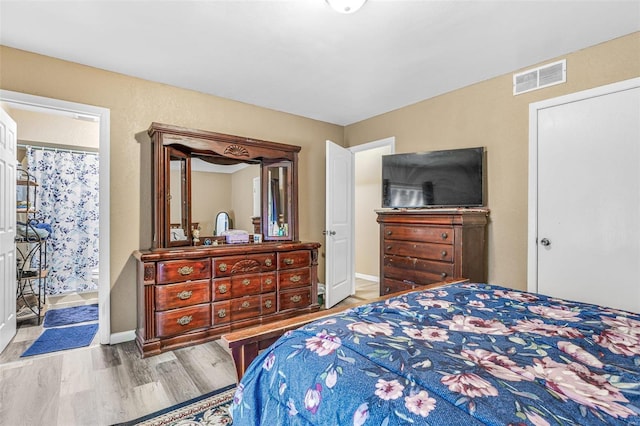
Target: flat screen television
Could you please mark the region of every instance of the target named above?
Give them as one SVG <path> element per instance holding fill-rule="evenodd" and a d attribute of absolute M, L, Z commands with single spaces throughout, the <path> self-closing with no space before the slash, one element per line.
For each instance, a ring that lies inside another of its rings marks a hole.
<path fill-rule="evenodd" d="M 484 147 L 479 147 L 415 153 L 394 154 L 382 156 L 382 208 L 441 208 L 464 207 L 479 207 L 484 206 L 484 164 Z"/>

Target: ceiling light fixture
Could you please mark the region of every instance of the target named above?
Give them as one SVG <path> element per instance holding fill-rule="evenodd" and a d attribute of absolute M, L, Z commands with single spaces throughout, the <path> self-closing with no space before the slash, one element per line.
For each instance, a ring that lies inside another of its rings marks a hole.
<path fill-rule="evenodd" d="M 335 11 L 346 14 L 350 14 L 355 12 L 359 10 L 364 4 L 368 0 L 325 0 Z"/>

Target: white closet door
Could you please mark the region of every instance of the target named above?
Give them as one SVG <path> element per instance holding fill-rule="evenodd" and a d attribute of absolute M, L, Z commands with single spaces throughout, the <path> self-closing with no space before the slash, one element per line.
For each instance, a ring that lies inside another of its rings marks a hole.
<path fill-rule="evenodd" d="M 580 301 L 640 312 L 640 87 L 589 97 L 538 110 L 537 137 L 538 150 L 537 187 L 537 289 L 540 293 Z"/>

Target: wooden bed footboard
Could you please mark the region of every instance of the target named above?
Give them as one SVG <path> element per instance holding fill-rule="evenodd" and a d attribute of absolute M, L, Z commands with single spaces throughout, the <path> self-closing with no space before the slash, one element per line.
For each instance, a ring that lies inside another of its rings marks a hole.
<path fill-rule="evenodd" d="M 260 351 L 267 348 L 286 332 L 300 327 L 306 324 L 341 312 L 347 309 L 384 300 L 407 293 L 418 291 L 424 291 L 443 286 L 465 282 L 469 280 L 457 280 L 459 281 L 440 282 L 420 287 L 416 289 L 406 290 L 388 295 L 352 304 L 320 311 L 262 325 L 239 330 L 224 335 L 220 338 L 230 348 L 235 365 L 239 382 L 251 363 L 257 356 Z"/>

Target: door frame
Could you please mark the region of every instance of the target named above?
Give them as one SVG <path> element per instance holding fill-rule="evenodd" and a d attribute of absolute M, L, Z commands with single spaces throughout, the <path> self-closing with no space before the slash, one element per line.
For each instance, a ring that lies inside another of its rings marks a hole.
<path fill-rule="evenodd" d="M 640 78 L 634 78 L 566 95 L 529 104 L 529 162 L 528 185 L 528 235 L 527 246 L 528 250 L 527 273 L 527 291 L 538 293 L 538 259 L 537 255 L 538 213 L 538 112 L 542 110 L 569 103 L 640 87 Z"/>
<path fill-rule="evenodd" d="M 7 103 L 11 108 L 27 110 L 53 114 L 74 115 L 76 114 L 99 119 L 99 191 L 100 197 L 99 212 L 100 216 L 99 221 L 99 262 L 100 266 L 98 292 L 99 314 L 99 340 L 101 344 L 109 344 L 111 339 L 110 316 L 110 168 L 110 110 L 106 108 L 16 92 L 4 90 L 0 90 L 0 101 Z"/>

